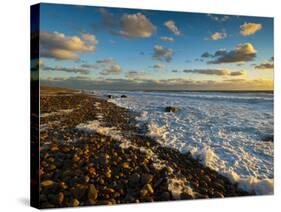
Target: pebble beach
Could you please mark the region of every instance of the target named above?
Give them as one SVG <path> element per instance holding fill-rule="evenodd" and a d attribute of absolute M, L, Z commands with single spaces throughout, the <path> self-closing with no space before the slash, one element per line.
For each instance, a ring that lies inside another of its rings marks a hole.
<path fill-rule="evenodd" d="M 136 203 L 162 201 L 198 199 L 231 197 L 253 195 L 250 193 L 240 190 L 236 184 L 231 183 L 228 179 L 212 169 L 205 167 L 188 154 L 183 154 L 176 150 L 162 146 L 155 140 L 147 135 L 146 129 L 136 127 L 136 114 L 124 108 L 119 107 L 103 98 L 77 90 L 59 88 L 41 87 L 40 100 L 40 208 L 47 208 L 94 205 L 109 205 L 127 203 Z"/>

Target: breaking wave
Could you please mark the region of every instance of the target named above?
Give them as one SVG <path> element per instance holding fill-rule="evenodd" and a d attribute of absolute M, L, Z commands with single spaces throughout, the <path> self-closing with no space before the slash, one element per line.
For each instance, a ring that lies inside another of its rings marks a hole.
<path fill-rule="evenodd" d="M 217 171 L 238 185 L 241 189 L 258 194 L 272 194 L 274 185 L 273 164 L 273 155 L 274 145 L 273 141 L 266 141 L 263 139 L 273 137 L 273 94 L 269 93 L 237 93 L 199 92 L 110 92 L 115 98 L 107 100 L 121 106 L 141 114 L 137 117 L 138 125 L 147 125 L 149 136 L 154 137 L 161 145 L 176 149 L 182 153 L 190 153 L 194 158 L 199 160 L 203 165 Z M 164 113 L 165 106 L 175 106 L 179 110 L 175 113 Z M 129 98 L 118 98 L 123 94 L 127 95 Z M 103 96 L 108 92 L 100 92 L 99 94 Z"/>

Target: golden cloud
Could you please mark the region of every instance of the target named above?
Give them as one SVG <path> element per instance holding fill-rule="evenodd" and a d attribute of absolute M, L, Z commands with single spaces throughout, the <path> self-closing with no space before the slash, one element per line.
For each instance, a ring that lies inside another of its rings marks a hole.
<path fill-rule="evenodd" d="M 147 38 L 151 36 L 156 30 L 156 28 L 150 21 L 146 16 L 140 13 L 135 13 L 137 14 L 123 15 L 120 20 L 121 29 L 120 34 L 127 37 L 136 37 Z"/>
<path fill-rule="evenodd" d="M 66 36 L 62 33 L 56 32 L 40 32 L 40 56 L 45 57 L 52 58 L 60 60 L 79 60 L 80 58 L 78 54 L 78 53 L 83 52 L 95 52 L 96 50 L 96 46 L 98 42 L 95 37 L 94 35 L 86 34 L 82 34 L 82 38 L 81 38 L 77 36 Z"/>
<path fill-rule="evenodd" d="M 227 51 L 223 49 L 216 51 L 214 55 L 212 55 L 215 59 L 208 62 L 208 63 L 212 64 L 231 63 L 242 63 L 246 62 L 251 61 L 256 57 L 256 52 L 257 52 L 254 46 L 250 43 L 246 43 L 244 44 L 240 44 L 236 46 L 233 50 Z"/>
<path fill-rule="evenodd" d="M 240 26 L 240 34 L 244 36 L 249 36 L 254 34 L 258 31 L 262 29 L 262 24 L 256 23 L 244 23 L 244 24 Z"/>
<path fill-rule="evenodd" d="M 227 34 L 223 32 L 216 32 L 214 33 L 209 37 L 213 40 L 218 40 L 223 39 L 227 37 Z"/>

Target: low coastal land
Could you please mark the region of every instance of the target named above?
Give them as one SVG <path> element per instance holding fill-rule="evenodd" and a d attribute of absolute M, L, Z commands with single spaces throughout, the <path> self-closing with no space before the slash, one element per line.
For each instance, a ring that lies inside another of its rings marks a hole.
<path fill-rule="evenodd" d="M 182 154 L 176 150 L 161 146 L 153 138 L 146 136 L 147 132 L 145 127 L 141 129 L 136 126 L 135 114 L 128 110 L 117 106 L 100 97 L 75 90 L 45 87 L 41 87 L 40 101 L 40 207 L 43 208 L 113 204 L 195 199 L 243 196 L 252 195 L 239 189 L 237 185 L 232 183 L 226 178 L 214 171 L 201 165 L 198 161 L 193 159 L 189 154 Z"/>

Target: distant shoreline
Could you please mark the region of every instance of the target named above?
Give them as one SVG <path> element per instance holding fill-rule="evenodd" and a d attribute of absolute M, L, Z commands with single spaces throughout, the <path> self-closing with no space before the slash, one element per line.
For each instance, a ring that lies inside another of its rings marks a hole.
<path fill-rule="evenodd" d="M 59 89 L 78 90 L 105 90 L 110 92 L 111 91 L 118 91 L 135 92 L 139 92 L 137 91 L 146 92 L 168 92 L 166 93 L 173 92 L 188 92 L 193 93 L 191 92 L 197 93 L 195 92 L 200 92 L 213 93 L 211 92 L 218 93 L 270 93 L 274 94 L 274 90 L 159 90 L 155 89 L 155 90 L 148 89 L 144 90 L 140 89 L 136 90 L 125 90 L 119 89 L 121 90 L 115 89 L 108 90 L 106 89 L 91 89 L 75 88 L 65 87 L 49 86 L 41 85 L 41 88 L 55 88 Z"/>

